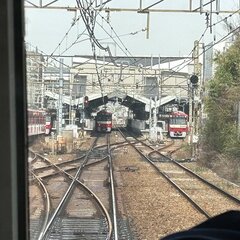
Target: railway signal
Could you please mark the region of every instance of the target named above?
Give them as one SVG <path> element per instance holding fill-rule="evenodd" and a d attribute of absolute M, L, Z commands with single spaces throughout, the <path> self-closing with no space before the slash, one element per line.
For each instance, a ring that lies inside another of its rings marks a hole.
<path fill-rule="evenodd" d="M 89 105 L 89 100 L 88 96 L 85 96 L 84 99 L 84 108 L 87 108 Z"/>
<path fill-rule="evenodd" d="M 196 87 L 198 83 L 199 78 L 198 77 L 197 75 L 193 74 L 190 78 L 190 82 L 191 82 L 193 87 Z"/>

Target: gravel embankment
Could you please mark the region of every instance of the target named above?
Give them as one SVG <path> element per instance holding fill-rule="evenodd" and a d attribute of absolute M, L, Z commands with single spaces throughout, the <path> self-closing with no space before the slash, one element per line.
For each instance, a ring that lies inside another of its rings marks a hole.
<path fill-rule="evenodd" d="M 118 190 L 117 199 L 123 204 L 119 207 L 120 212 L 126 212 L 126 214 L 131 221 L 131 226 L 137 233 L 137 239 L 157 239 L 171 233 L 178 231 L 187 229 L 205 220 L 205 217 L 198 213 L 187 200 L 180 195 L 168 182 L 158 175 L 151 165 L 140 158 L 138 153 L 135 152 L 131 147 L 127 147 L 127 150 L 118 150 L 114 159 L 115 175 L 117 180 Z"/>

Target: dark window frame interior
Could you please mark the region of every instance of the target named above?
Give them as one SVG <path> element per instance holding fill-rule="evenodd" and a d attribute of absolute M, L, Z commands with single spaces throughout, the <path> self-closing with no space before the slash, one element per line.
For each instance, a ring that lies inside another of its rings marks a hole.
<path fill-rule="evenodd" d="M 10 240 L 24 239 L 25 240 L 29 239 L 28 234 L 28 193 L 27 154 L 27 146 L 28 139 L 27 135 L 26 100 L 25 61 L 24 32 L 24 6 L 23 1 L 9 0 L 2 0 L 0 4 L 0 51 L 1 55 L 0 74 L 1 78 L 0 99 L 0 114 L 1 112 L 0 123 L 1 142 L 0 153 L 1 158 L 0 177 L 1 200 L 0 205 L 0 235 L 1 239 Z"/>

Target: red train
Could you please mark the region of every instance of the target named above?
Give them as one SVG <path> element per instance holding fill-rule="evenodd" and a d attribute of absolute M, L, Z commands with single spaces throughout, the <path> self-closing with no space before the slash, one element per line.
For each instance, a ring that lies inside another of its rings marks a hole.
<path fill-rule="evenodd" d="M 28 109 L 28 136 L 32 136 L 44 134 L 47 135 L 49 135 L 52 129 L 52 125 L 51 116 L 49 116 L 45 110 L 32 109 Z"/>
<path fill-rule="evenodd" d="M 112 128 L 112 113 L 108 112 L 104 110 L 103 110 L 99 112 L 98 111 L 96 118 L 96 131 L 101 132 L 111 132 Z"/>
<path fill-rule="evenodd" d="M 169 117 L 168 128 L 168 132 L 170 137 L 175 138 L 185 138 L 188 132 L 188 115 L 185 113 L 181 111 L 174 111 L 176 112 L 172 112 Z"/>
<path fill-rule="evenodd" d="M 45 120 L 46 112 L 44 110 L 40 110 L 28 109 L 28 136 L 32 136 L 41 134 L 45 134 Z"/>

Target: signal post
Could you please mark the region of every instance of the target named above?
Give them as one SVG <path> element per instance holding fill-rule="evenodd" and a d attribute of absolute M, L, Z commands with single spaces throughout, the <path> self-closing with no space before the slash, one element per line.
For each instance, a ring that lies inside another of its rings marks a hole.
<path fill-rule="evenodd" d="M 199 131 L 199 101 L 201 86 L 200 80 L 201 76 L 201 65 L 199 62 L 199 41 L 195 41 L 194 44 L 193 56 L 194 64 L 194 72 L 190 78 L 189 89 L 189 116 L 190 134 L 189 143 L 191 146 L 191 151 L 192 149 L 191 155 L 193 159 L 196 155 L 197 151 L 197 147 Z"/>

